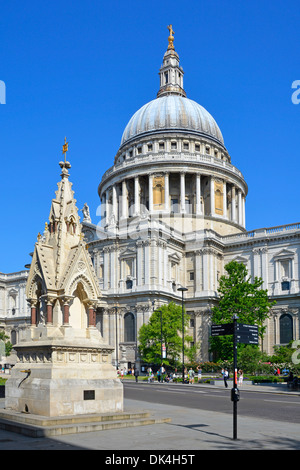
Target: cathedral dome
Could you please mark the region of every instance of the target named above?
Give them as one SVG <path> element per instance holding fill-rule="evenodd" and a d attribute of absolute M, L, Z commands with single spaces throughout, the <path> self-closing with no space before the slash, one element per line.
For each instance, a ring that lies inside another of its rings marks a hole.
<path fill-rule="evenodd" d="M 208 137 L 224 145 L 222 134 L 216 122 L 209 112 L 199 104 L 192 100 L 175 93 L 159 97 L 142 106 L 132 117 L 129 121 L 123 133 L 121 142 L 121 146 L 137 137 L 141 137 L 148 134 L 158 132 L 178 132 L 191 133 L 200 136 Z"/>

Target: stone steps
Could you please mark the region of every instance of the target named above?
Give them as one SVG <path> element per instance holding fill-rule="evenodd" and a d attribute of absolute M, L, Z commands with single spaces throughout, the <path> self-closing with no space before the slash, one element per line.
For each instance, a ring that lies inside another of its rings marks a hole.
<path fill-rule="evenodd" d="M 90 432 L 129 427 L 165 423 L 171 421 L 171 418 L 159 418 L 152 416 L 147 412 L 126 413 L 128 412 L 109 414 L 110 413 L 85 415 L 56 417 L 54 418 L 28 414 L 24 413 L 16 412 L 9 410 L 0 410 L 0 428 L 8 431 L 17 433 L 36 438 L 41 437 L 49 437 L 70 434 Z"/>

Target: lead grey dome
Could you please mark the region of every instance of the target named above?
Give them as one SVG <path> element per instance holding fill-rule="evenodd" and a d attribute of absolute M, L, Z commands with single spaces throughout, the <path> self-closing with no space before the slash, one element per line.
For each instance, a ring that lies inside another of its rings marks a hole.
<path fill-rule="evenodd" d="M 177 131 L 181 131 L 203 136 L 207 136 L 215 140 L 224 145 L 223 136 L 216 122 L 209 112 L 199 104 L 192 100 L 185 97 L 174 94 L 160 97 L 153 100 L 141 107 L 132 117 L 125 128 L 121 141 L 121 146 L 139 136 L 139 137 L 156 132 Z"/>

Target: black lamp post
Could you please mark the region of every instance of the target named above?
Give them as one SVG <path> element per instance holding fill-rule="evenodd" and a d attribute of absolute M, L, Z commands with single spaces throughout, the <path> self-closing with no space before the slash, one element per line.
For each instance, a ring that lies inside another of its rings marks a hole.
<path fill-rule="evenodd" d="M 118 318 L 118 312 L 117 314 L 118 307 L 116 306 L 114 307 L 115 311 L 116 328 L 116 370 L 118 370 L 118 320 L 117 322 Z"/>
<path fill-rule="evenodd" d="M 184 385 L 184 367 L 185 369 L 184 362 L 184 308 L 183 293 L 188 290 L 188 289 L 184 287 L 181 287 L 176 290 L 181 291 L 182 295 L 182 381 Z"/>
<path fill-rule="evenodd" d="M 157 311 L 161 312 L 160 313 L 161 330 L 161 365 L 163 361 L 163 339 L 162 324 L 162 311 L 161 309 Z"/>

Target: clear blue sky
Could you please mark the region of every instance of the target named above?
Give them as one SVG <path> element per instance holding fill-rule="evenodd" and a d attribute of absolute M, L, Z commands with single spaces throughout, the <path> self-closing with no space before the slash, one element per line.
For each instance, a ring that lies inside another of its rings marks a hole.
<path fill-rule="evenodd" d="M 0 237 L 0 272 L 20 271 L 30 260 L 29 252 L 33 250 L 38 232 L 43 231 L 60 173 L 61 148 L 66 135 L 69 142 L 68 158 L 72 164 L 71 177 L 79 210 L 88 202 L 93 222 L 99 222 L 96 211 L 99 204 L 97 188 L 103 174 L 113 163 L 124 129 L 132 114 L 144 104 L 155 98 L 159 87 L 158 73 L 167 44 L 167 25 L 171 23 L 175 32 L 175 46 L 185 72 L 184 85 L 188 97 L 198 102 L 213 115 L 220 127 L 233 164 L 242 171 L 249 188 L 246 206 L 247 230 L 299 222 L 299 152 L 300 106 L 292 103 L 292 82 L 300 79 L 300 36 L 299 32 L 300 16 L 299 1 L 233 0 L 155 1 L 77 0 L 23 1 L 1 2 L 0 57 L 0 79 L 6 83 L 6 105 L 0 105 L 1 204 L 2 211 Z"/>

